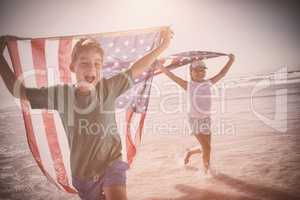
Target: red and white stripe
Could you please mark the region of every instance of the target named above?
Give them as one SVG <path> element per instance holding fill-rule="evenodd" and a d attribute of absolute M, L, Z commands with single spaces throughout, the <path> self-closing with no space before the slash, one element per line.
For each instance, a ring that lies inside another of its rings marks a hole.
<path fill-rule="evenodd" d="M 59 188 L 71 193 L 77 193 L 72 185 L 71 180 L 70 162 L 69 158 L 70 154 L 67 137 L 61 120 L 57 111 L 39 110 L 31 109 L 28 101 L 22 96 L 21 103 L 25 125 L 28 143 L 34 157 L 45 176 Z M 8 46 L 9 53 L 15 73 L 18 77 L 23 75 L 25 87 L 37 87 L 50 86 L 56 83 L 71 83 L 71 77 L 69 69 L 70 60 L 66 59 L 71 52 L 72 44 L 72 38 L 59 39 L 61 40 L 43 39 L 9 41 Z"/>
<path fill-rule="evenodd" d="M 131 165 L 136 155 L 137 151 L 138 148 L 141 142 L 142 133 L 144 124 L 144 121 L 146 116 L 146 112 L 141 113 L 137 113 L 132 110 L 133 109 L 128 109 L 126 113 L 126 126 L 125 135 L 126 151 L 127 161 L 129 165 Z M 132 119 L 134 118 L 138 118 L 138 120 Z"/>

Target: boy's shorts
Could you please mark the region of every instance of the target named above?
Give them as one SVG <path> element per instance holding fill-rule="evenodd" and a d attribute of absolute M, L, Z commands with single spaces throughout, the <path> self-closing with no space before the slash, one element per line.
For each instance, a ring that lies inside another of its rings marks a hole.
<path fill-rule="evenodd" d="M 78 194 L 82 200 L 98 200 L 105 199 L 103 192 L 103 187 L 118 186 L 125 186 L 126 184 L 126 171 L 129 167 L 127 163 L 121 160 L 116 160 L 112 165 L 108 166 L 104 173 L 105 174 L 101 177 L 95 177 L 90 180 L 81 180 L 77 178 L 73 177 L 72 178 L 72 183 L 74 187 L 78 190 Z"/>
<path fill-rule="evenodd" d="M 211 121 L 210 117 L 202 118 L 197 118 L 189 117 L 189 123 L 192 136 L 193 135 L 202 134 L 209 135 L 210 133 Z"/>

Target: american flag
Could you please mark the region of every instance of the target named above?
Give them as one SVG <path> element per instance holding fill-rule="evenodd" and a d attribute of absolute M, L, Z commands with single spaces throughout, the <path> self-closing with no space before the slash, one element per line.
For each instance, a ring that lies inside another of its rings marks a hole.
<path fill-rule="evenodd" d="M 104 64 L 102 72 L 102 77 L 109 78 L 131 67 L 132 63 L 149 52 L 156 48 L 160 40 L 160 27 L 157 28 L 89 35 L 42 38 L 21 38 L 9 40 L 7 45 L 8 53 L 8 61 L 12 66 L 17 77 L 21 78 L 26 87 L 47 87 L 58 84 L 66 84 L 75 83 L 75 78 L 69 69 L 72 49 L 75 43 L 82 37 L 90 36 L 98 39 L 104 51 Z M 71 185 L 70 154 L 67 137 L 61 120 L 57 111 L 51 110 L 43 110 L 31 109 L 30 104 L 23 95 L 20 101 L 25 125 L 27 139 L 31 152 L 39 167 L 48 180 L 54 184 L 59 188 L 70 193 L 76 193 L 76 189 Z M 126 121 L 125 134 L 126 154 L 128 163 L 131 164 L 136 154 L 137 148 L 141 141 L 143 127 L 149 101 L 153 76 L 159 74 L 160 70 L 149 69 L 134 80 L 135 84 L 131 89 L 120 96 L 115 103 L 117 108 L 126 108 Z M 171 69 L 185 65 L 195 60 L 219 56 L 224 54 L 209 52 L 192 51 L 173 55 L 164 59 L 158 60 L 155 65 L 159 64 Z M 131 126 L 134 114 L 138 119 L 138 127 L 133 129 Z"/>
<path fill-rule="evenodd" d="M 186 52 L 183 52 L 171 55 L 165 58 L 159 59 L 157 63 L 160 65 L 161 65 L 170 70 L 176 69 L 177 68 L 191 63 L 198 60 L 202 60 L 219 57 L 220 56 L 226 56 L 227 54 L 215 52 L 207 51 L 190 51 Z M 161 73 L 160 70 L 155 70 L 153 75 L 157 75 Z"/>

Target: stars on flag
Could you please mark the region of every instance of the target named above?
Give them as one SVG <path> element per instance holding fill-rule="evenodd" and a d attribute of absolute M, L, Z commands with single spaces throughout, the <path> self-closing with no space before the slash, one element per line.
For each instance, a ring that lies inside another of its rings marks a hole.
<path fill-rule="evenodd" d="M 129 36 L 127 35 L 121 36 L 116 39 L 106 37 L 100 38 L 100 42 L 102 46 L 105 53 L 104 58 L 105 56 L 103 65 L 102 72 L 104 78 L 109 78 L 121 72 L 123 72 L 130 68 L 137 60 L 141 58 L 154 48 L 153 41 L 158 41 L 160 36 L 159 32 L 155 33 L 150 33 L 138 34 Z M 129 106 L 136 107 L 137 112 L 145 112 L 147 109 L 147 103 L 149 98 L 149 94 L 150 90 L 151 84 L 147 84 L 147 82 L 152 80 L 150 72 L 151 70 L 144 72 L 138 77 L 133 80 L 134 85 L 132 89 L 126 92 L 118 98 L 116 102 L 116 106 L 120 108 Z"/>
<path fill-rule="evenodd" d="M 124 43 L 125 46 L 128 46 L 129 45 L 129 41 L 127 39 Z"/>

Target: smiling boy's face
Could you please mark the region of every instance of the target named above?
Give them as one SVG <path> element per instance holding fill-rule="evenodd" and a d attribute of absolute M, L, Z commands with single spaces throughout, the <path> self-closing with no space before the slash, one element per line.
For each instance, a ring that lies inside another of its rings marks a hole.
<path fill-rule="evenodd" d="M 75 45 L 72 52 L 71 59 L 72 59 L 70 67 L 71 71 L 76 74 L 77 88 L 80 92 L 84 93 L 88 93 L 93 90 L 101 78 L 100 73 L 103 63 L 103 50 L 100 44 L 96 39 L 92 38 L 81 38 Z"/>
<path fill-rule="evenodd" d="M 76 59 L 73 63 L 72 70 L 76 75 L 77 84 L 78 88 L 81 92 L 86 92 L 90 91 L 95 88 L 96 85 L 100 79 L 100 73 L 102 66 L 102 57 L 98 50 L 91 48 L 80 52 Z"/>

